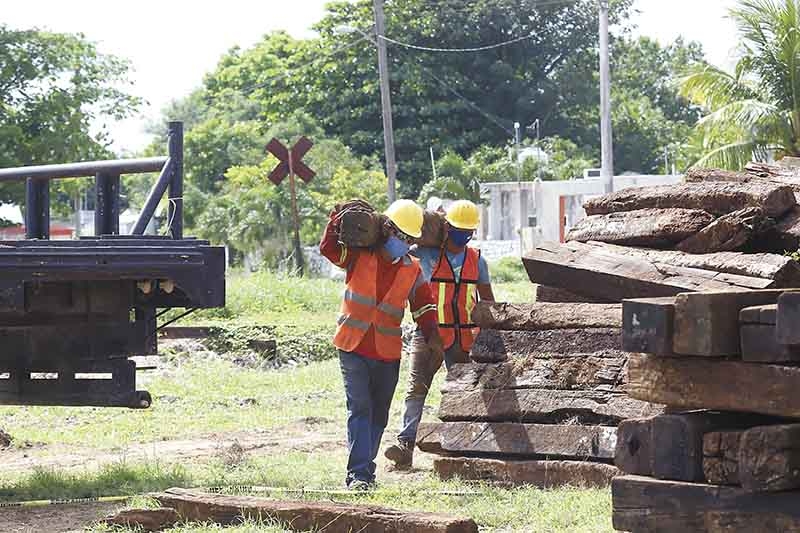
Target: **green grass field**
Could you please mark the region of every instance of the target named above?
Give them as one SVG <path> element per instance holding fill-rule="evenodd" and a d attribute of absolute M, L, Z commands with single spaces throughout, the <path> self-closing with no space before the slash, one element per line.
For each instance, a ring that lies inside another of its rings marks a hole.
<path fill-rule="evenodd" d="M 15 454 L 22 454 L 27 445 L 43 456 L 74 453 L 111 458 L 99 466 L 48 467 L 5 473 L 0 481 L 0 501 L 140 494 L 173 486 L 196 487 L 244 485 L 296 488 L 340 488 L 347 454 L 341 443 L 345 429 L 345 406 L 338 365 L 329 343 L 341 291 L 341 281 L 290 278 L 267 273 L 248 275 L 233 273 L 229 280 L 228 307 L 198 315 L 193 320 L 216 324 L 223 333 L 214 348 L 237 350 L 250 334 L 276 337 L 280 350 L 289 350 L 292 361 L 310 363 L 276 369 L 243 367 L 231 356 L 216 357 L 179 349 L 168 353 L 163 369 L 144 377 L 143 386 L 154 396 L 154 406 L 141 412 L 115 409 L 43 407 L 0 407 L 0 427 L 15 437 Z M 485 485 L 440 481 L 424 471 L 407 478 L 378 474 L 384 481 L 377 490 L 366 495 L 336 496 L 340 500 L 379 504 L 398 508 L 450 512 L 475 518 L 483 531 L 611 532 L 609 491 L 580 489 L 540 490 L 529 488 L 506 490 Z M 128 459 L 122 450 L 180 439 L 241 433 L 252 432 L 278 439 L 276 447 L 239 454 L 224 450 L 188 460 L 165 456 L 143 461 Z M 532 287 L 513 268 L 494 284 L 498 300 L 530 302 Z M 394 401 L 387 440 L 399 425 L 406 372 L 405 365 Z M 223 531 L 258 533 L 285 531 L 277 524 L 249 522 Z M 428 398 L 427 418 L 432 418 L 439 401 L 440 372 Z M 222 531 L 218 526 L 186 525 L 168 530 L 173 533 Z M 459 496 L 435 495 L 431 491 L 469 492 Z M 302 438 L 319 437 L 319 443 L 306 446 Z M 256 333 L 251 324 L 269 325 Z M 108 531 L 99 525 L 91 531 Z M 142 505 L 139 497 L 131 505 Z"/>

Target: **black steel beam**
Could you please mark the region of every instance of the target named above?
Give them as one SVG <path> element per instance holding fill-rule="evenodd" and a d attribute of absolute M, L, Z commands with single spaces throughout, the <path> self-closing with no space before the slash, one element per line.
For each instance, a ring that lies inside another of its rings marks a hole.
<path fill-rule="evenodd" d="M 100 173 L 106 173 L 114 175 L 157 172 L 164 167 L 167 157 L 161 157 L 83 162 L 49 165 L 16 167 L 0 169 L 0 181 L 12 181 L 30 178 L 43 180 L 94 176 Z"/>
<path fill-rule="evenodd" d="M 172 176 L 174 161 L 170 158 L 168 158 L 156 182 L 151 189 L 135 226 L 132 232 L 133 235 L 143 235 L 159 203 L 165 192 L 169 187 Z"/>
<path fill-rule="evenodd" d="M 39 180 L 28 178 L 26 182 L 26 205 L 25 209 L 26 229 L 26 238 L 31 239 L 49 239 L 50 230 L 49 197 L 49 181 L 45 180 Z"/>
<path fill-rule="evenodd" d="M 183 239 L 183 122 L 169 122 L 169 138 L 168 151 L 170 159 L 174 162 L 172 175 L 169 187 L 168 221 L 169 233 L 173 239 Z"/>
<path fill-rule="evenodd" d="M 96 174 L 95 192 L 96 196 L 95 207 L 95 235 L 110 235 L 119 233 L 120 197 L 120 174 L 100 173 Z"/>

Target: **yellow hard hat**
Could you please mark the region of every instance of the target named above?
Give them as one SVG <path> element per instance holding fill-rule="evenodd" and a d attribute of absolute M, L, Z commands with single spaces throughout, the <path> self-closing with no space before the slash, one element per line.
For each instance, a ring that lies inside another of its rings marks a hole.
<path fill-rule="evenodd" d="M 418 238 L 422 236 L 422 229 L 424 216 L 423 209 L 412 200 L 401 199 L 394 202 L 386 210 L 385 214 L 398 229 L 407 235 L 414 238 Z"/>
<path fill-rule="evenodd" d="M 477 206 L 473 202 L 466 200 L 458 200 L 449 207 L 446 212 L 446 219 L 451 226 L 457 229 L 468 230 L 476 230 L 479 226 L 479 211 Z"/>

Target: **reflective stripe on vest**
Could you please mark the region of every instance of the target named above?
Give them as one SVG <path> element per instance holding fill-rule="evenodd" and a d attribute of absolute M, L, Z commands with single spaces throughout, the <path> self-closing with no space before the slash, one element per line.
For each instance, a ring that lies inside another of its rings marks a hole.
<path fill-rule="evenodd" d="M 400 359 L 402 350 L 402 332 L 401 325 L 405 307 L 412 289 L 420 272 L 419 262 L 411 259 L 402 262 L 388 291 L 379 302 L 377 296 L 378 256 L 373 252 L 363 250 L 355 255 L 342 301 L 342 307 L 334 340 L 334 345 L 341 350 L 351 352 L 355 350 L 369 332 L 373 332 L 376 348 L 381 357 L 388 360 Z"/>
<path fill-rule="evenodd" d="M 431 280 L 434 288 L 438 294 L 438 319 L 441 336 L 446 349 L 451 347 L 458 343 L 463 350 L 469 352 L 479 329 L 472 322 L 472 311 L 476 302 L 480 254 L 478 250 L 466 247 L 461 273 L 457 282 L 451 263 L 443 249 Z"/>

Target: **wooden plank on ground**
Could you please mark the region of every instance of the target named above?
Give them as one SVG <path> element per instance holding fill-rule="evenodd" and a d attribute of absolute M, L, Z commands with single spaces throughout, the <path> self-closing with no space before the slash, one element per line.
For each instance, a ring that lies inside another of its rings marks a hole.
<path fill-rule="evenodd" d="M 628 382 L 625 389 L 631 397 L 644 401 L 663 404 L 686 409 L 709 409 L 758 413 L 783 417 L 800 418 L 800 397 L 797 393 L 800 388 L 800 368 L 698 358 L 682 358 L 654 356 L 645 354 L 631 354 L 628 361 Z"/>
<path fill-rule="evenodd" d="M 768 493 L 749 493 L 740 488 L 659 480 L 638 476 L 620 476 L 612 479 L 613 527 L 618 530 L 640 533 L 672 533 L 678 531 L 687 533 L 716 532 L 756 533 L 795 532 L 800 531 L 800 493 L 794 492 Z M 757 514 L 760 520 L 754 519 Z"/>
<path fill-rule="evenodd" d="M 553 357 L 553 354 L 594 353 L 606 353 L 610 356 L 617 357 L 621 355 L 621 339 L 620 330 L 616 328 L 583 328 L 575 329 L 528 331 L 502 331 L 487 329 L 482 329 L 476 338 L 470 354 L 473 360 L 483 362 L 500 362 L 509 359 L 535 357 Z"/>
<path fill-rule="evenodd" d="M 511 420 L 534 423 L 558 423 L 575 420 L 580 423 L 589 424 L 601 423 L 616 424 L 625 419 L 652 416 L 661 412 L 662 407 L 633 399 L 629 395 L 599 391 L 572 391 L 524 389 L 520 390 L 483 390 L 460 392 L 449 392 L 442 395 L 438 416 L 442 421 L 502 421 Z"/>
<path fill-rule="evenodd" d="M 762 244 L 761 248 L 767 250 L 772 250 L 777 253 L 782 252 L 793 252 L 800 248 L 800 206 L 795 206 L 781 217 L 776 223 L 760 240 Z"/>
<path fill-rule="evenodd" d="M 774 223 L 771 219 L 766 217 L 760 207 L 749 207 L 722 216 L 699 231 L 689 236 L 684 240 L 677 244 L 676 249 L 680 251 L 692 254 L 702 254 L 729 251 L 742 250 L 751 240 L 767 231 Z"/>
<path fill-rule="evenodd" d="M 615 452 L 615 464 L 624 474 L 643 475 L 649 476 L 652 472 L 651 461 L 653 443 L 652 438 L 652 418 L 641 418 L 622 421 L 618 426 L 617 439 L 617 444 Z"/>
<path fill-rule="evenodd" d="M 778 300 L 776 322 L 776 336 L 778 343 L 786 345 L 800 345 L 800 310 L 800 291 L 794 292 L 789 291 L 781 295 Z"/>
<path fill-rule="evenodd" d="M 800 286 L 800 263 L 781 253 L 758 253 L 722 252 L 699 254 L 689 254 L 674 250 L 656 250 L 644 248 L 626 247 L 603 243 L 592 242 L 587 244 L 613 254 L 633 257 L 643 259 L 656 264 L 663 264 L 675 267 L 680 267 L 714 271 L 719 273 L 775 280 L 779 287 L 787 287 Z M 566 245 L 571 247 L 571 242 Z"/>
<path fill-rule="evenodd" d="M 777 342 L 775 325 L 761 324 L 741 324 L 740 329 L 741 359 L 746 362 L 761 363 L 791 363 L 800 362 L 800 347 L 783 345 Z"/>
<path fill-rule="evenodd" d="M 612 480 L 619 472 L 613 465 L 586 461 L 544 460 L 503 460 L 483 458 L 448 457 L 434 459 L 433 469 L 436 476 L 444 480 L 458 479 L 463 480 L 488 482 L 510 487 L 519 486 L 531 486 L 546 489 L 565 487 L 607 488 Z"/>
<path fill-rule="evenodd" d="M 780 216 L 796 204 L 794 193 L 792 187 L 759 182 L 738 183 L 722 182 L 703 182 L 701 183 L 684 183 L 669 185 L 628 188 L 587 201 L 583 204 L 587 215 L 594 215 L 651 208 L 677 208 L 700 209 L 718 216 L 749 207 L 762 207 L 766 216 L 775 218 Z"/>
<path fill-rule="evenodd" d="M 705 480 L 709 483 L 715 485 L 740 485 L 738 465 L 739 445 L 742 431 L 720 431 L 707 433 L 703 437 L 703 469 Z"/>
<path fill-rule="evenodd" d="M 745 289 L 765 289 L 777 284 L 774 280 L 756 278 L 693 268 L 679 267 L 653 262 L 643 258 L 612 253 L 601 247 L 575 242 L 565 244 L 544 243 L 523 257 L 523 262 L 532 282 L 553 286 L 562 286 L 586 296 L 612 301 L 635 298 L 670 296 L 689 291 L 715 291 Z"/>
<path fill-rule="evenodd" d="M 601 460 L 613 459 L 616 442 L 616 427 L 602 426 L 543 424 L 462 422 L 446 422 L 439 427 L 442 450 L 458 454 L 482 454 L 501 455 L 505 457 L 539 457 L 546 456 Z"/>
<path fill-rule="evenodd" d="M 663 247 L 670 247 L 689 238 L 714 222 L 715 216 L 702 210 L 674 208 L 670 209 L 646 209 L 601 215 L 587 216 L 570 230 L 566 237 L 566 241 L 577 241 L 581 242 L 596 241 L 624 245 L 656 248 Z"/>
<path fill-rule="evenodd" d="M 674 353 L 672 344 L 675 303 L 675 297 L 661 298 L 635 299 L 623 301 L 623 318 L 622 341 L 623 351 L 667 355 Z"/>
<path fill-rule="evenodd" d="M 479 327 L 498 330 L 522 331 L 591 328 L 620 328 L 622 321 L 622 310 L 620 304 L 564 303 L 542 303 L 520 304 L 489 302 L 478 302 L 472 314 L 473 320 Z"/>
<path fill-rule="evenodd" d="M 744 489 L 753 492 L 795 490 L 800 489 L 800 424 L 778 425 L 756 427 L 743 432 L 739 444 L 739 478 Z"/>
<path fill-rule="evenodd" d="M 673 349 L 676 354 L 713 357 L 737 355 L 741 354 L 739 332 L 739 312 L 746 307 L 775 303 L 782 292 L 778 290 L 758 291 L 686 293 L 677 296 L 675 302 Z"/>
<path fill-rule="evenodd" d="M 232 496 L 206 493 L 185 489 L 170 489 L 153 497 L 163 506 L 176 509 L 183 520 L 195 522 L 210 522 L 226 525 L 233 524 L 244 518 L 260 519 L 279 522 L 293 531 L 324 531 L 328 533 L 350 533 L 354 531 L 365 533 L 477 533 L 478 527 L 473 520 L 444 514 L 394 510 L 377 506 L 305 501 L 280 501 L 248 496 Z"/>
<path fill-rule="evenodd" d="M 519 358 L 510 362 L 491 364 L 456 364 L 451 366 L 441 390 L 445 392 L 468 391 L 478 389 L 510 389 L 613 390 L 626 382 L 624 371 L 628 355 L 615 352 L 616 357 L 611 357 L 606 353 L 601 352 L 596 354 L 551 354 L 553 357 L 537 357 Z"/>

